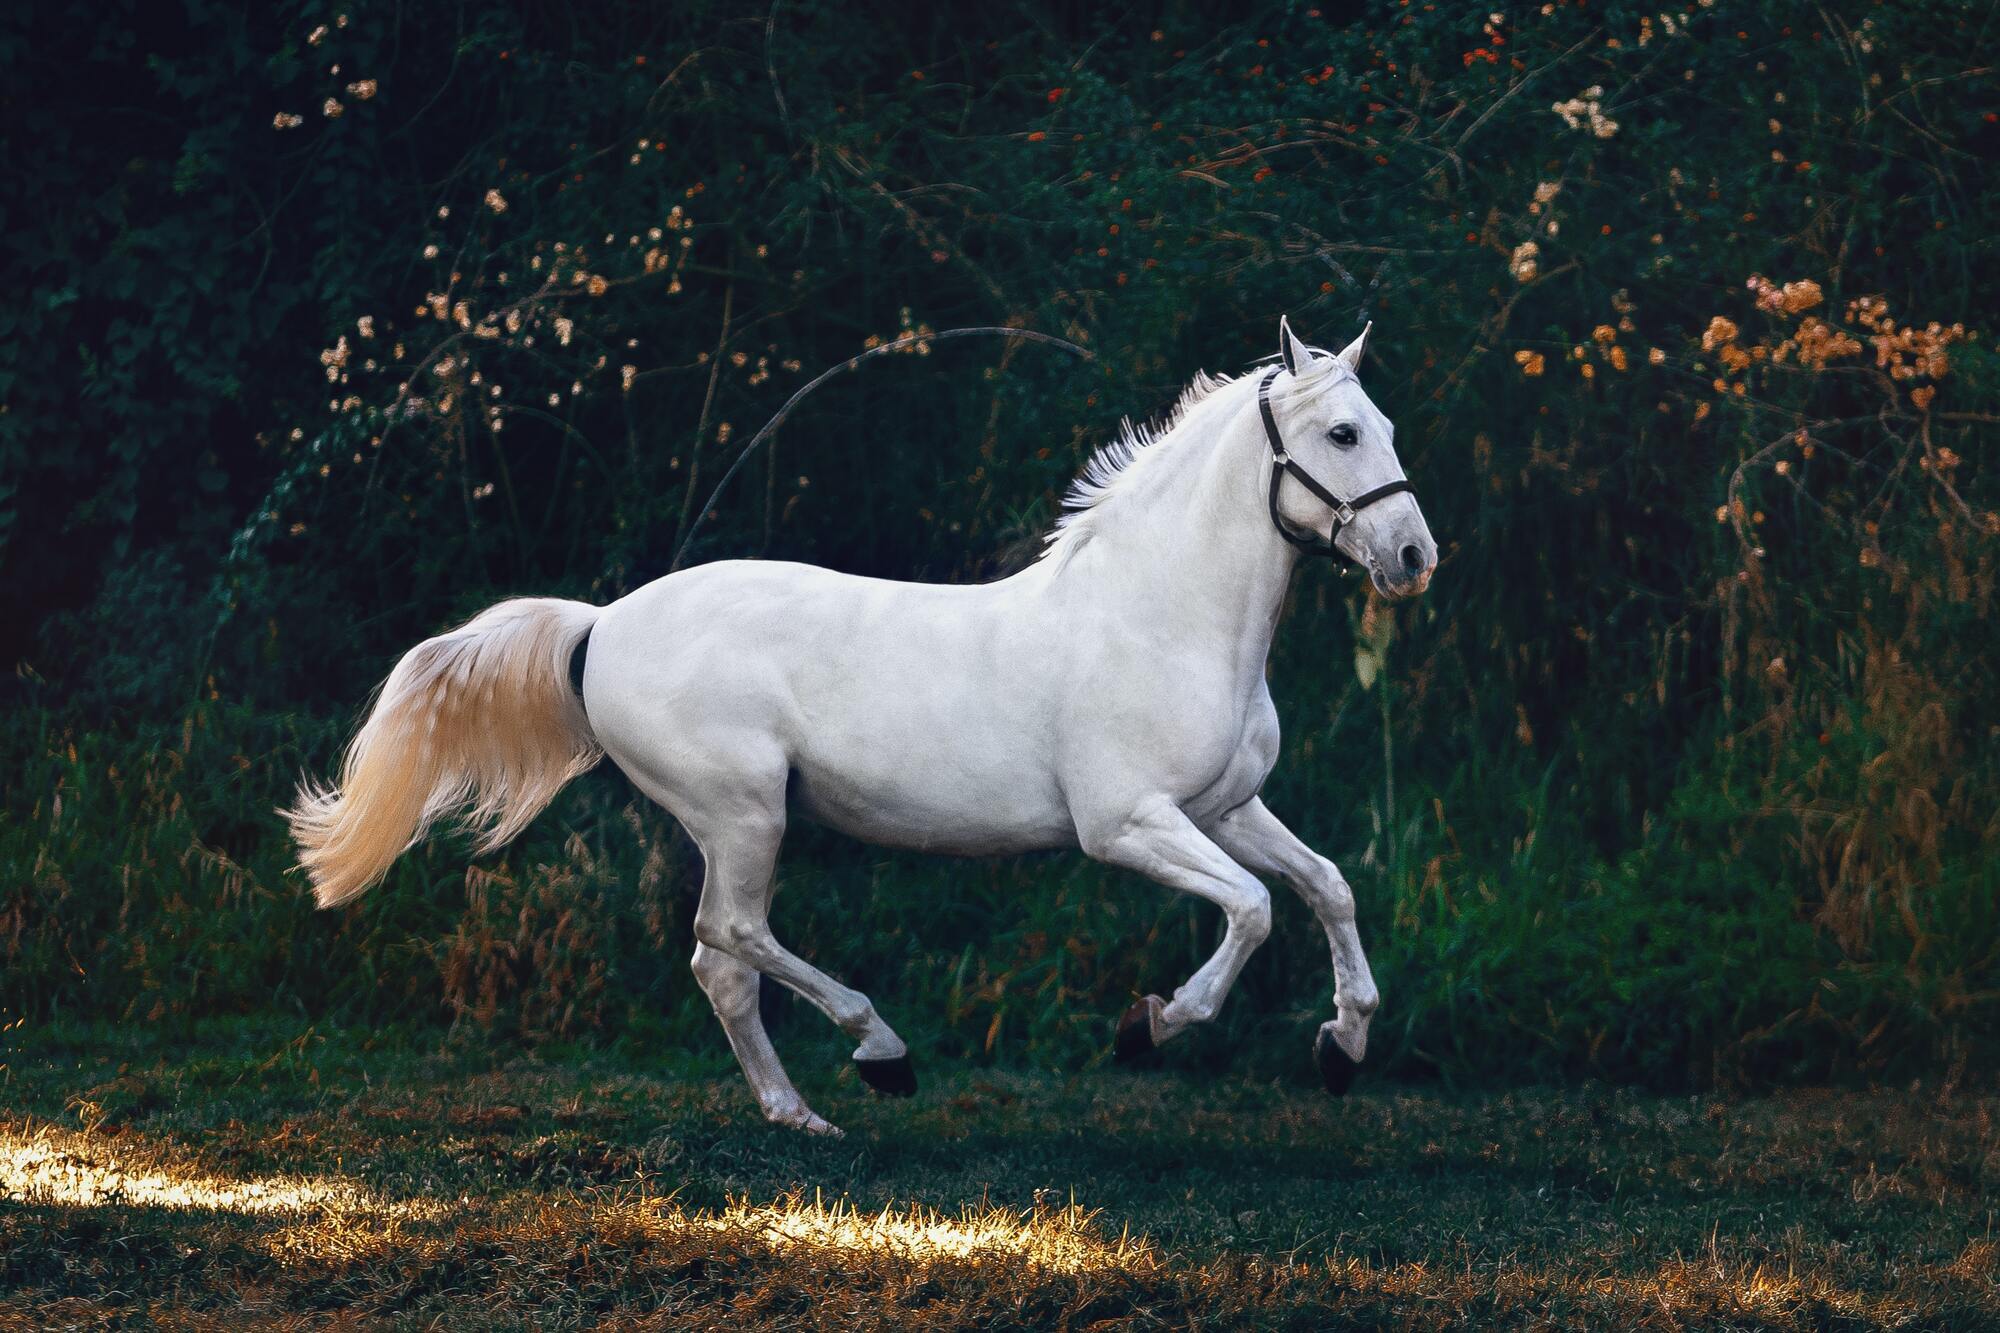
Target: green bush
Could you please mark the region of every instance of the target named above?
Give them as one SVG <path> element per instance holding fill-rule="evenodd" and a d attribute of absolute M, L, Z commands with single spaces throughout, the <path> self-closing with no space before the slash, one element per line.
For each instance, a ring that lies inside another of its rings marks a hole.
<path fill-rule="evenodd" d="M 1386 1003 L 1379 1046 L 1396 1065 L 1463 1078 L 1584 1073 L 1667 1084 L 1959 1072 L 1994 1053 L 1996 984 L 1994 574 L 1990 245 L 2000 140 L 1985 7 L 1533 5 L 1499 19 L 1449 6 L 1271 7 L 1223 27 L 1181 5 L 1105 20 L 1025 4 L 975 12 L 921 7 L 874 24 L 809 6 L 429 14 L 369 3 L 10 14 L 0 37 L 16 113 L 2 235 L 17 282 L 0 325 L 0 637 L 22 666 L 0 739 L 0 994 L 15 1014 L 167 1017 L 271 1007 L 375 1021 L 428 1017 L 523 1035 L 716 1041 L 683 964 L 699 859 L 614 773 L 588 778 L 510 852 L 467 873 L 462 844 L 430 845 L 341 917 L 308 912 L 274 813 L 300 771 L 326 772 L 367 690 L 412 642 L 510 592 L 613 598 L 662 573 L 739 446 L 807 376 L 897 332 L 1013 322 L 1087 343 L 1095 361 L 996 340 L 939 342 L 846 375 L 811 398 L 694 535 L 694 559 L 769 554 L 898 578 L 984 578 L 1029 559 L 1065 481 L 1121 415 L 1159 409 L 1197 368 L 1234 370 L 1271 349 L 1276 312 L 1329 343 L 1376 319 L 1368 374 L 1446 554 L 1430 596 L 1393 611 L 1322 569 L 1301 574 L 1272 668 L 1287 741 L 1269 801 L 1353 878 Z M 788 848 L 780 934 L 954 1051 L 1066 1062 L 1091 1055 L 1129 993 L 1177 983 L 1214 944 L 1210 914 L 1070 857 L 952 864 L 861 849 L 805 831 Z M 1297 1046 L 1328 1006 L 1324 941 L 1291 907 L 1201 1057 Z"/>

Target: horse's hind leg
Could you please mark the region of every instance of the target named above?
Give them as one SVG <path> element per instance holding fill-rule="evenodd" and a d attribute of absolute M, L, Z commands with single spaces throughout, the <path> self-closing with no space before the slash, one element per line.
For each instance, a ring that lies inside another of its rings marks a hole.
<path fill-rule="evenodd" d="M 789 1079 L 763 1026 L 759 1006 L 760 978 L 755 969 L 705 944 L 696 944 L 691 967 L 715 1011 L 743 1071 L 768 1120 L 820 1134 L 839 1134 L 837 1129 L 811 1110 Z"/>
<path fill-rule="evenodd" d="M 915 1088 L 905 1044 L 880 1016 L 865 995 L 844 986 L 784 948 L 768 928 L 772 881 L 785 821 L 782 776 L 773 789 L 756 799 L 736 803 L 724 828 L 689 826 L 709 863 L 693 930 L 704 947 L 791 988 L 816 1006 L 843 1031 L 858 1041 L 853 1057 L 864 1080 L 883 1092 L 907 1096 Z M 733 1004 L 751 1009 L 754 1037 L 749 1023 L 743 1024 L 748 1044 L 758 1057 L 770 1047 L 754 1017 L 755 985 L 747 983 L 748 1001 L 732 997 Z M 758 1077 L 745 1057 L 745 1072 L 755 1084 Z"/>

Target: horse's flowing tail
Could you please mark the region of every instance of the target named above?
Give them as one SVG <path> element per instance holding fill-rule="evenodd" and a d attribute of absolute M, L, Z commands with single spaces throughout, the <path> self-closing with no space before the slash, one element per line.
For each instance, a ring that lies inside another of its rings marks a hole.
<path fill-rule="evenodd" d="M 383 684 L 372 710 L 347 750 L 337 786 L 329 789 L 306 781 L 287 817 L 320 908 L 345 904 L 373 886 L 401 853 L 420 839 L 438 817 L 463 808 L 465 823 L 481 832 L 480 852 L 495 850 L 516 835 L 566 784 L 596 762 L 601 753 L 568 678 L 570 656 L 596 623 L 599 609 L 580 602 L 525 597 L 500 603 L 455 630 L 425 641 L 404 656 Z"/>

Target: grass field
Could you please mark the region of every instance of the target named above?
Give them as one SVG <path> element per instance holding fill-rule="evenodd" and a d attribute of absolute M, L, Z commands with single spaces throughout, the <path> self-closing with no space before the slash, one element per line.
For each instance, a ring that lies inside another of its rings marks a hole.
<path fill-rule="evenodd" d="M 1340 1103 L 1306 1086 L 1158 1072 L 1046 1075 L 920 1066 L 926 1087 L 910 1102 L 875 1100 L 826 1041 L 786 1042 L 805 1093 L 849 1134 L 826 1142 L 766 1128 L 733 1070 L 711 1053 L 646 1062 L 600 1049 L 496 1053 L 472 1044 L 224 1024 L 175 1039 L 83 1029 L 7 1032 L 0 1108 L 0 1323 L 21 1327 L 851 1328 L 972 1323 L 990 1327 L 1251 1327 L 2000 1328 L 2000 1243 L 1992 1234 L 2000 1165 L 1999 1098 L 1921 1090 L 1794 1093 L 1771 1098 L 1649 1097 L 1591 1086 L 1468 1095 L 1366 1082 Z"/>

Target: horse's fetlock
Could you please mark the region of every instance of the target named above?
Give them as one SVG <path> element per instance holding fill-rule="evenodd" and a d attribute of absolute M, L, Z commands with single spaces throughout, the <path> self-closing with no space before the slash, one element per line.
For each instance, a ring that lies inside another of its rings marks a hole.
<path fill-rule="evenodd" d="M 836 1004 L 832 1016 L 836 1026 L 849 1035 L 859 1038 L 864 1036 L 878 1024 L 879 1020 L 871 1003 L 864 997 L 856 995 L 853 999 L 840 1001 Z"/>
<path fill-rule="evenodd" d="M 760 1106 L 767 1120 L 780 1125 L 799 1126 L 811 1113 L 803 1098 L 793 1090 L 779 1093 L 767 1093 L 759 1097 Z"/>
<path fill-rule="evenodd" d="M 1173 1012 L 1168 1016 L 1177 1032 L 1181 1026 L 1212 1022 L 1219 1012 L 1220 999 L 1207 995 L 1187 995 L 1184 990 L 1176 993 L 1170 1007 Z"/>

